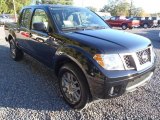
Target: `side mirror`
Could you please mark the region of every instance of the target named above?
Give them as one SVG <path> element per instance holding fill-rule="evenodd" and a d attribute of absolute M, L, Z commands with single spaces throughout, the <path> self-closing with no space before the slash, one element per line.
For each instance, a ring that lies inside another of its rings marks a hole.
<path fill-rule="evenodd" d="M 38 23 L 33 23 L 33 30 L 42 31 L 42 32 L 46 32 L 46 28 L 44 23 L 42 22 L 36 22 Z"/>
<path fill-rule="evenodd" d="M 52 33 L 53 31 L 53 30 L 50 26 L 48 29 L 48 33 Z"/>

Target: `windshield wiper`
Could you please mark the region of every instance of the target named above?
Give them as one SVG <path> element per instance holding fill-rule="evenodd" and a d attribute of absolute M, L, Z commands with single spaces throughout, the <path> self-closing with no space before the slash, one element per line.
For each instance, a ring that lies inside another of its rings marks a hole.
<path fill-rule="evenodd" d="M 84 28 L 82 27 L 65 27 L 67 28 L 62 28 L 63 31 L 76 30 L 84 30 Z"/>
<path fill-rule="evenodd" d="M 100 26 L 84 26 L 80 27 L 70 27 L 62 28 L 63 31 L 76 30 L 87 30 L 100 29 L 106 29 L 108 27 Z"/>
<path fill-rule="evenodd" d="M 108 27 L 100 26 L 86 26 L 85 29 L 87 30 L 92 29 L 90 30 L 95 29 L 106 29 Z"/>

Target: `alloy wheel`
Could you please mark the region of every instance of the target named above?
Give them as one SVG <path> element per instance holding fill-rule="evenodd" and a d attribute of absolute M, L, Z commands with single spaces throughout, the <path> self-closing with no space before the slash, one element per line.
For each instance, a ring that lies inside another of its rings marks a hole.
<path fill-rule="evenodd" d="M 74 104 L 80 101 L 81 97 L 81 92 L 80 85 L 77 79 L 73 74 L 69 72 L 65 72 L 62 76 L 62 81 L 61 83 L 62 87 L 62 91 L 67 99 L 69 103 Z"/>

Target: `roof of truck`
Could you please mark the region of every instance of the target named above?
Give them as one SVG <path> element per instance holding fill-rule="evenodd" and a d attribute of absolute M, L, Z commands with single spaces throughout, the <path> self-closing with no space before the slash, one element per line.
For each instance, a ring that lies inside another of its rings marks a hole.
<path fill-rule="evenodd" d="M 54 4 L 38 4 L 40 5 L 35 5 L 25 6 L 28 7 L 54 7 L 58 8 L 65 7 L 75 7 L 77 6 L 68 5 Z"/>

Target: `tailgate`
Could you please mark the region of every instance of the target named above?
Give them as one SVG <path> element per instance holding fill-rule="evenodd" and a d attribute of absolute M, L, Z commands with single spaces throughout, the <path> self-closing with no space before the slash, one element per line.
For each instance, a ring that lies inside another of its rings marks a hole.
<path fill-rule="evenodd" d="M 158 20 L 153 20 L 153 24 L 155 25 L 158 24 Z"/>
<path fill-rule="evenodd" d="M 139 26 L 140 25 L 140 21 L 138 20 L 132 20 L 132 25 L 134 25 Z"/>

